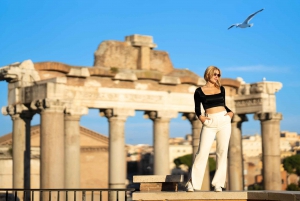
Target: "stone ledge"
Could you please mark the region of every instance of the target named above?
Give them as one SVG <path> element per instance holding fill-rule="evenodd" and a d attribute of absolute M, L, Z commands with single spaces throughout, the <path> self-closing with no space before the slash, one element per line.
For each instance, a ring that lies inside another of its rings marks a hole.
<path fill-rule="evenodd" d="M 209 201 L 215 201 L 219 200 L 226 201 L 267 201 L 265 200 L 272 201 L 300 201 L 300 191 L 232 191 L 214 192 L 210 191 L 194 192 L 187 192 L 182 191 L 178 192 L 134 192 L 131 200 L 149 200 L 147 201 L 154 200 L 169 200 L 167 201 L 175 200 L 179 200 L 183 201 L 186 200 Z"/>
<path fill-rule="evenodd" d="M 143 183 L 160 182 L 183 182 L 184 180 L 183 175 L 145 175 L 141 176 L 133 176 L 133 182 L 136 183 Z"/>

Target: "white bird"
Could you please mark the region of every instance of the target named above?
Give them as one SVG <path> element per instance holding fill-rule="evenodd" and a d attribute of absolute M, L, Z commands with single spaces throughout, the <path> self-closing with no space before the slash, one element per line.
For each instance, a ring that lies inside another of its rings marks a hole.
<path fill-rule="evenodd" d="M 228 29 L 228 30 L 235 26 L 237 29 L 237 27 L 242 28 L 246 28 L 251 27 L 255 24 L 251 23 L 253 24 L 249 24 L 249 21 L 258 13 L 264 10 L 265 9 L 262 9 L 248 16 L 246 20 L 242 23 L 239 23 L 231 25 Z"/>

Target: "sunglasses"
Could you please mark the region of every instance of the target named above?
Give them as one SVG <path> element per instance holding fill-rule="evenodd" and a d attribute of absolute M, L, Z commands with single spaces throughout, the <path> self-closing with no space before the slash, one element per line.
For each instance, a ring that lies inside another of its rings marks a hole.
<path fill-rule="evenodd" d="M 215 73 L 214 72 L 214 76 L 216 76 L 220 77 L 222 75 Z"/>

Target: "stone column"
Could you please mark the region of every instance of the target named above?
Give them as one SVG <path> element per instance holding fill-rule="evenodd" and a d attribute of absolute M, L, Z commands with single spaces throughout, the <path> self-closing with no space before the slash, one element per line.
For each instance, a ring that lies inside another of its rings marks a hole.
<path fill-rule="evenodd" d="M 125 147 L 125 134 L 124 136 L 125 128 L 125 122 L 128 116 L 134 116 L 134 110 L 124 109 L 114 108 L 116 109 L 100 109 L 100 115 L 108 118 L 109 126 L 109 188 L 125 188 L 126 172 L 126 168 Z"/>
<path fill-rule="evenodd" d="M 262 150 L 263 170 L 263 174 L 264 190 L 281 190 L 282 186 L 281 177 L 280 166 L 281 162 L 280 155 L 280 121 L 282 118 L 282 113 L 257 113 L 254 117 L 255 120 L 260 120 L 261 125 L 262 145 Z"/>
<path fill-rule="evenodd" d="M 54 100 L 44 99 L 33 102 L 31 107 L 34 109 L 39 109 L 40 111 L 41 122 L 40 127 L 40 187 L 45 189 L 50 188 L 64 188 L 64 112 L 65 106 L 62 102 L 58 100 Z M 53 199 L 55 199 L 55 195 L 52 195 Z"/>
<path fill-rule="evenodd" d="M 182 117 L 184 119 L 188 119 L 190 122 L 192 126 L 192 139 L 193 155 L 193 159 L 194 159 L 199 150 L 200 146 L 200 135 L 202 128 L 202 124 L 200 120 L 196 117 L 195 113 L 184 113 Z M 201 190 L 209 191 L 210 189 L 210 178 L 209 163 L 209 159 L 208 159 L 202 185 Z"/>
<path fill-rule="evenodd" d="M 21 104 L 17 104 L 17 105 L 5 107 L 2 108 L 2 113 L 5 115 L 10 115 L 12 119 L 13 123 L 13 129 L 12 136 L 13 148 L 12 146 L 13 152 L 13 188 L 23 188 L 30 189 L 30 130 L 31 126 L 30 124 L 32 117 L 35 114 L 31 111 L 29 111 L 27 107 Z"/>
<path fill-rule="evenodd" d="M 244 187 L 243 163 L 242 142 L 242 132 L 241 128 L 242 124 L 244 121 L 248 121 L 247 116 L 243 114 L 244 115 L 234 115 L 231 122 L 232 131 L 229 146 L 229 151 L 228 155 L 229 159 L 228 162 L 229 190 L 238 190 L 240 191 L 244 189 Z"/>
<path fill-rule="evenodd" d="M 76 106 L 66 108 L 64 118 L 64 149 L 65 153 L 64 170 L 65 179 L 64 180 L 64 188 L 80 188 L 80 120 L 81 116 L 88 113 L 88 108 Z"/>
<path fill-rule="evenodd" d="M 7 107 L 2 107 L 2 113 L 5 115 L 10 115 L 13 122 L 12 143 L 13 143 L 12 147 L 13 167 L 13 173 L 12 177 L 13 181 L 13 188 L 26 189 L 30 189 L 30 169 L 31 149 L 30 138 L 31 132 L 30 134 L 31 125 L 30 125 L 32 117 L 35 113 L 30 110 L 23 104 L 18 104 L 16 105 L 11 105 Z M 24 196 L 23 192 L 18 192 L 18 196 L 20 200 L 23 200 Z M 30 200 L 30 194 L 28 191 L 24 200 Z"/>
<path fill-rule="evenodd" d="M 177 112 L 171 111 L 152 111 L 144 113 L 146 118 L 150 118 L 153 122 L 153 140 L 154 160 L 154 164 L 153 171 L 154 175 L 169 175 L 170 173 L 169 156 L 169 126 L 170 120 L 171 118 L 175 118 L 177 116 Z"/>

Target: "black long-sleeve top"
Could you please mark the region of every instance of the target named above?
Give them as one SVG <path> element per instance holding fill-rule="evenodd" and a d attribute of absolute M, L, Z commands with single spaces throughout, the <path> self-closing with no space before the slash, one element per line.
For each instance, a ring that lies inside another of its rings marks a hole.
<path fill-rule="evenodd" d="M 231 111 L 225 104 L 225 88 L 222 86 L 220 87 L 221 93 L 210 95 L 205 95 L 200 87 L 195 90 L 194 96 L 195 108 L 195 112 L 198 118 L 201 114 L 201 108 L 200 103 L 202 103 L 204 110 L 214 107 L 220 106 L 224 106 L 227 112 L 231 112 Z"/>

